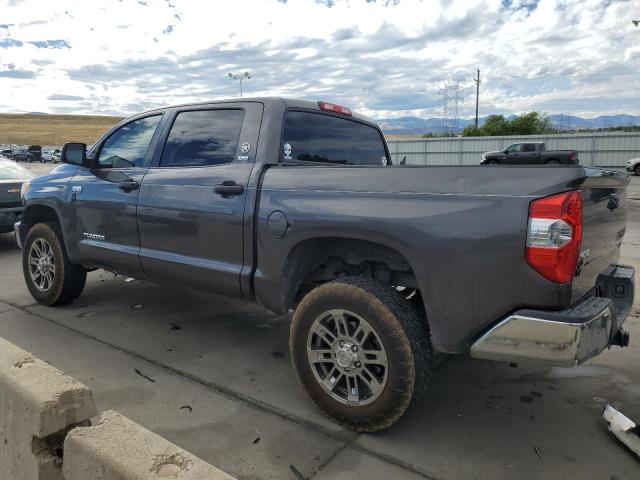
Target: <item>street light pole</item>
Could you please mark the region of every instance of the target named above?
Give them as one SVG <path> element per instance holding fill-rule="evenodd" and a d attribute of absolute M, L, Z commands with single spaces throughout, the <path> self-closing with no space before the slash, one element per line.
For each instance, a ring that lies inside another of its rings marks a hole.
<path fill-rule="evenodd" d="M 247 71 L 246 71 L 241 74 L 237 74 L 229 71 L 228 76 L 231 78 L 235 80 L 239 80 L 240 86 L 240 96 L 242 99 L 243 95 L 243 88 L 242 86 L 244 78 L 249 79 L 251 78 L 251 74 Z"/>
<path fill-rule="evenodd" d="M 480 69 L 477 69 L 477 78 L 473 78 L 476 84 L 476 96 L 475 117 L 475 126 L 477 129 L 478 125 L 478 117 L 479 97 L 480 73 Z"/>

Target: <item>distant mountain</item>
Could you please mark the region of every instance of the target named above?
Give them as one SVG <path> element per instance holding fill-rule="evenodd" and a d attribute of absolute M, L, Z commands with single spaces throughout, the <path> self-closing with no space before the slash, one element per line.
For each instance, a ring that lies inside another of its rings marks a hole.
<path fill-rule="evenodd" d="M 640 125 L 640 116 L 628 115 L 612 115 L 600 116 L 590 119 L 574 116 L 569 117 L 568 115 L 553 114 L 549 116 L 552 126 L 565 129 L 574 129 L 603 128 Z M 405 135 L 418 135 L 426 133 L 442 133 L 445 131 L 444 124 L 444 118 L 399 117 L 392 119 L 381 119 L 377 120 L 383 130 L 386 134 Z M 467 126 L 474 123 L 474 119 L 464 119 L 460 118 L 458 124 L 460 132 Z M 480 126 L 484 123 L 487 117 L 478 118 Z M 512 118 L 515 116 L 511 115 L 506 118 Z"/>

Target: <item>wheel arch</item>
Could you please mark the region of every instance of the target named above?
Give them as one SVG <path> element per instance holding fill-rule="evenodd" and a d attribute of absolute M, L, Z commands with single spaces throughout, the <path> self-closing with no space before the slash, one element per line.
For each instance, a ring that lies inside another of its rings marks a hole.
<path fill-rule="evenodd" d="M 69 254 L 65 237 L 64 229 L 62 228 L 61 217 L 56 209 L 50 205 L 39 203 L 27 205 L 21 217 L 19 233 L 21 243 L 23 244 L 30 229 L 36 224 L 45 222 L 57 224 L 63 238 L 63 245 L 68 254 Z"/>
<path fill-rule="evenodd" d="M 302 240 L 290 250 L 285 261 L 281 276 L 282 294 L 282 307 L 284 312 L 295 306 L 302 297 L 315 286 L 334 280 L 343 276 L 360 275 L 370 277 L 388 285 L 401 286 L 419 290 L 417 278 L 409 260 L 398 249 L 376 241 L 345 237 L 316 237 Z"/>

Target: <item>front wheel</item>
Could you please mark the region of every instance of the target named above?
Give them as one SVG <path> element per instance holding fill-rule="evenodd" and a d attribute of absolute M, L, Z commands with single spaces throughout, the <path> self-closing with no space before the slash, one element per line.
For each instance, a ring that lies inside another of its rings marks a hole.
<path fill-rule="evenodd" d="M 82 266 L 71 263 L 67 257 L 63 244 L 61 232 L 55 223 L 38 223 L 29 230 L 24 243 L 22 260 L 23 264 L 23 273 L 28 289 L 35 300 L 44 305 L 57 305 L 69 303 L 76 299 L 82 292 L 86 281 L 86 272 Z"/>
<path fill-rule="evenodd" d="M 320 285 L 304 297 L 295 312 L 291 327 L 290 338 L 291 357 L 299 378 L 312 400 L 327 414 L 341 424 L 356 431 L 371 432 L 390 427 L 412 406 L 426 389 L 432 369 L 433 357 L 427 324 L 413 305 L 394 289 L 371 279 L 359 277 L 348 277 Z"/>

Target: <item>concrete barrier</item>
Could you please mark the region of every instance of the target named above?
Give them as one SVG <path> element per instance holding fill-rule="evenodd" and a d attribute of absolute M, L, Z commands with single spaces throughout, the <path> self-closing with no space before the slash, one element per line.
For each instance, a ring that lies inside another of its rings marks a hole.
<path fill-rule="evenodd" d="M 79 382 L 3 339 L 0 339 L 0 478 L 4 480 L 62 480 L 62 447 L 65 436 L 70 429 L 76 426 L 89 424 L 89 419 L 96 414 L 96 407 L 90 390 Z"/>
<path fill-rule="evenodd" d="M 90 479 L 109 480 L 156 480 L 166 478 L 177 478 L 185 480 L 233 480 L 233 477 L 210 465 L 143 427 L 113 411 L 106 411 L 92 422 L 92 426 L 73 429 L 66 438 L 64 444 L 64 475 L 66 480 L 86 480 Z"/>

